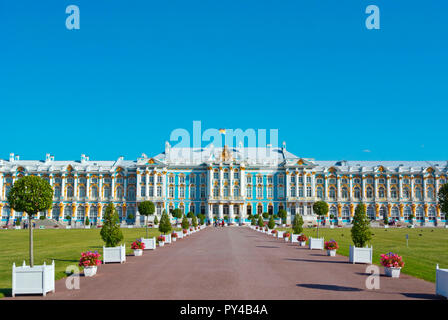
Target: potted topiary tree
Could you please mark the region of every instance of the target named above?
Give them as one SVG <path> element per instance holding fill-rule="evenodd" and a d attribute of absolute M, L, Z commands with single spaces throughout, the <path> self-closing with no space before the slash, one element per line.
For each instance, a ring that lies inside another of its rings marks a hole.
<path fill-rule="evenodd" d="M 195 216 L 193 216 L 192 220 L 192 224 L 195 229 L 196 229 L 197 225 L 198 227 L 197 217 Z"/>
<path fill-rule="evenodd" d="M 15 222 L 15 229 L 21 229 L 21 221 L 18 217 Z"/>
<path fill-rule="evenodd" d="M 176 227 L 178 224 L 178 219 L 182 218 L 183 215 L 181 210 L 178 208 L 171 210 L 172 217 L 173 216 L 176 220 Z"/>
<path fill-rule="evenodd" d="M 90 221 L 88 217 L 87 216 L 85 220 L 84 227 L 86 229 L 90 229 Z"/>
<path fill-rule="evenodd" d="M 68 229 L 72 228 L 71 227 L 71 217 L 70 215 L 66 215 L 65 217 L 65 221 L 66 220 L 68 221 L 68 225 L 65 227 Z"/>
<path fill-rule="evenodd" d="M 389 227 L 388 223 L 389 224 L 388 214 L 386 213 L 385 212 L 383 219 L 384 224 L 384 228 L 388 228 Z"/>
<path fill-rule="evenodd" d="M 145 216 L 145 222 L 146 234 L 146 238 L 148 238 L 148 217 L 149 215 L 153 215 L 155 211 L 155 206 L 153 202 L 149 201 L 142 201 L 144 202 L 140 202 L 138 206 L 138 210 L 140 213 L 141 214 Z M 146 245 L 147 245 L 144 240 L 146 239 L 144 238 L 142 238 L 142 242 Z"/>
<path fill-rule="evenodd" d="M 132 224 L 133 226 L 135 222 L 134 220 L 134 216 L 131 212 L 131 214 L 129 214 L 127 219 L 130 223 L 130 226 L 128 227 L 132 227 Z"/>
<path fill-rule="evenodd" d="M 354 246 L 350 245 L 349 260 L 352 263 L 372 263 L 372 247 L 366 247 L 367 244 L 371 239 L 370 223 L 368 218 L 366 214 L 366 209 L 364 203 L 359 203 L 356 208 L 353 220 L 353 226 L 351 229 L 351 235 Z"/>
<path fill-rule="evenodd" d="M 283 227 L 287 227 L 286 226 L 287 213 L 286 210 L 282 209 L 280 209 L 278 213 L 279 218 L 280 216 L 281 222 Z"/>
<path fill-rule="evenodd" d="M 123 236 L 122 232 L 120 228 L 120 222 L 118 214 L 113 203 L 109 203 L 106 208 L 103 220 L 103 225 L 100 234 L 105 244 L 103 247 L 103 262 L 106 263 L 113 262 L 117 262 L 122 263 L 126 261 L 125 244 L 118 246 L 123 240 Z"/>
<path fill-rule="evenodd" d="M 319 236 L 319 222 L 321 217 L 327 215 L 329 208 L 327 203 L 323 201 L 318 201 L 313 204 L 313 211 L 317 216 L 317 239 Z M 310 241 L 311 243 L 311 238 Z"/>
<path fill-rule="evenodd" d="M 255 217 L 255 216 L 252 215 L 251 218 L 251 224 L 252 226 L 256 226 L 257 225 L 257 221 Z"/>
<path fill-rule="evenodd" d="M 276 225 L 274 220 L 273 216 L 271 216 L 268 223 L 268 228 L 269 228 L 268 232 L 271 233 L 272 229 L 274 229 Z"/>
<path fill-rule="evenodd" d="M 265 227 L 264 226 L 264 222 L 262 217 L 260 216 L 259 215 L 258 222 L 258 226 L 261 228 Z"/>
<path fill-rule="evenodd" d="M 159 226 L 159 231 L 164 234 L 165 239 L 164 243 L 171 243 L 171 235 L 170 233 L 172 229 L 171 223 L 168 215 L 165 210 L 164 211 L 162 214 Z"/>
<path fill-rule="evenodd" d="M 268 219 L 269 217 L 269 213 L 268 212 L 264 212 L 262 215 L 264 219 Z"/>
<path fill-rule="evenodd" d="M 293 243 L 298 242 L 298 237 L 303 231 L 303 219 L 301 215 L 300 214 L 296 214 L 294 218 L 292 227 L 293 231 L 293 233 L 291 237 L 291 242 Z"/>
<path fill-rule="evenodd" d="M 15 181 L 7 196 L 8 202 L 11 208 L 18 212 L 24 212 L 28 214 L 29 242 L 29 261 L 30 265 L 26 267 L 25 260 L 22 267 L 17 267 L 13 263 L 12 284 L 12 295 L 19 294 L 23 294 L 40 293 L 44 295 L 50 291 L 54 291 L 54 282 L 55 278 L 54 267 L 54 260 L 52 265 L 47 266 L 45 261 L 43 265 L 34 266 L 33 237 L 33 225 L 32 220 L 35 215 L 42 211 L 46 211 L 50 209 L 52 205 L 53 195 L 53 190 L 50 184 L 44 179 L 38 176 L 24 176 Z"/>
<path fill-rule="evenodd" d="M 415 227 L 413 221 L 414 217 L 415 218 L 413 214 L 411 213 L 409 216 L 409 221 L 410 225 L 409 226 L 410 228 L 414 228 Z"/>
<path fill-rule="evenodd" d="M 330 228 L 333 229 L 334 227 L 333 221 L 334 219 L 334 214 L 330 214 Z"/>
<path fill-rule="evenodd" d="M 182 229 L 183 229 L 183 233 L 184 235 L 188 235 L 189 234 L 189 230 L 190 224 L 186 216 L 184 216 L 181 223 Z"/>

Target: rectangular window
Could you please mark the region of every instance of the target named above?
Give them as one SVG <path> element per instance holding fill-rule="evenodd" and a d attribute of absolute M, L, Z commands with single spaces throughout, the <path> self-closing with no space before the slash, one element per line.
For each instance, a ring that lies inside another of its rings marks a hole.
<path fill-rule="evenodd" d="M 307 176 L 306 181 L 308 182 L 306 183 L 311 183 L 311 177 Z"/>
<path fill-rule="evenodd" d="M 152 176 L 149 176 L 149 183 L 154 183 L 154 176 L 150 175 Z"/>
<path fill-rule="evenodd" d="M 179 184 L 184 184 L 185 182 L 185 176 L 181 175 L 180 177 L 179 175 Z"/>
<path fill-rule="evenodd" d="M 170 198 L 174 198 L 174 188 L 175 187 L 171 186 L 169 188 L 169 196 Z"/>
<path fill-rule="evenodd" d="M 257 184 L 263 184 L 263 177 L 261 176 L 257 176 Z"/>
<path fill-rule="evenodd" d="M 229 173 L 228 172 L 224 172 L 224 179 L 227 180 L 229 179 Z"/>
<path fill-rule="evenodd" d="M 247 195 L 247 198 L 252 198 L 252 187 L 250 186 L 248 187 L 247 188 L 247 193 L 246 191 Z"/>
<path fill-rule="evenodd" d="M 313 196 L 311 194 L 312 192 L 311 187 L 307 187 L 307 191 L 306 189 L 307 193 L 307 195 L 305 196 L 310 197 Z"/>
<path fill-rule="evenodd" d="M 157 179 L 157 183 L 162 183 L 162 176 L 158 176 Z"/>
<path fill-rule="evenodd" d="M 162 188 L 163 187 L 159 186 L 157 188 L 157 197 L 161 197 L 162 195 Z"/>
<path fill-rule="evenodd" d="M 278 183 L 280 184 L 284 184 L 284 176 L 283 175 L 279 175 L 278 178 Z"/>
<path fill-rule="evenodd" d="M 190 187 L 190 197 L 191 199 L 195 199 L 196 195 L 196 188 L 194 187 Z"/>
<path fill-rule="evenodd" d="M 181 186 L 180 188 L 179 186 L 179 196 L 180 198 L 184 198 L 185 196 L 185 187 Z"/>
<path fill-rule="evenodd" d="M 200 194 L 201 198 L 205 198 L 205 187 L 203 186 L 201 186 L 200 190 Z"/>
<path fill-rule="evenodd" d="M 263 196 L 263 188 L 261 187 L 257 187 L 257 198 L 262 198 Z"/>
<path fill-rule="evenodd" d="M 268 198 L 273 198 L 273 188 L 272 187 L 268 187 L 267 191 L 268 195 Z"/>
<path fill-rule="evenodd" d="M 247 184 L 251 184 L 252 177 L 251 176 L 247 176 L 246 178 L 246 182 Z"/>
<path fill-rule="evenodd" d="M 218 172 L 214 172 L 214 175 L 213 176 L 215 180 L 219 180 L 219 173 Z"/>
<path fill-rule="evenodd" d="M 267 179 L 267 183 L 269 184 L 273 184 L 273 176 L 268 176 Z"/>
<path fill-rule="evenodd" d="M 169 182 L 170 184 L 174 184 L 174 176 L 172 175 L 170 176 L 169 177 Z"/>
<path fill-rule="evenodd" d="M 234 178 L 235 180 L 239 179 L 239 172 L 234 172 Z"/>
<path fill-rule="evenodd" d="M 191 184 L 195 184 L 195 176 L 194 175 L 190 175 L 190 182 Z"/>
<path fill-rule="evenodd" d="M 304 197 L 303 190 L 303 189 L 301 186 L 299 189 L 299 197 Z"/>
<path fill-rule="evenodd" d="M 279 187 L 278 190 L 279 197 L 282 198 L 284 197 L 284 188 L 283 187 Z"/>
<path fill-rule="evenodd" d="M 298 183 L 301 184 L 303 183 L 303 178 L 304 177 L 300 176 L 298 178 Z"/>

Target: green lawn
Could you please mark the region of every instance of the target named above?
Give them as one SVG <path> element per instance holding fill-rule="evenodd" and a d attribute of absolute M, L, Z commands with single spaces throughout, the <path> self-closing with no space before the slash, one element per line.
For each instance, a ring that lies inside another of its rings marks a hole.
<path fill-rule="evenodd" d="M 402 256 L 405 263 L 402 272 L 428 281 L 435 282 L 435 272 L 436 264 L 439 264 L 440 268 L 448 268 L 448 229 L 434 228 L 397 229 L 393 228 L 386 229 L 382 228 L 372 228 L 373 237 L 371 243 L 373 247 L 373 263 L 380 265 L 380 254 L 391 252 L 397 253 Z M 319 228 L 319 237 L 324 237 L 325 241 L 333 239 L 337 241 L 339 245 L 338 254 L 349 256 L 349 245 L 353 244 L 351 240 L 350 228 L 338 228 L 334 229 L 324 228 Z M 316 237 L 316 228 L 304 228 L 304 235 Z M 409 247 L 406 247 L 406 234 L 409 234 Z M 279 230 L 286 230 L 286 228 L 279 228 Z M 292 228 L 287 230 L 292 233 Z"/>
<path fill-rule="evenodd" d="M 55 275 L 56 279 L 64 278 L 67 265 L 77 264 L 82 251 L 96 250 L 102 254 L 102 250 L 103 242 L 100 236 L 100 229 L 48 229 L 42 230 L 36 229 L 34 232 L 34 261 L 35 265 L 43 264 L 44 260 L 49 265 L 54 259 L 55 263 Z M 20 266 L 24 259 L 29 266 L 29 230 L 0 230 L 0 298 L 6 295 L 10 295 L 11 289 L 11 282 L 12 266 L 13 262 Z M 138 238 L 147 236 L 144 228 L 134 228 L 130 229 L 122 228 L 127 253 L 131 254 L 130 244 Z M 156 229 L 148 228 L 150 238 L 151 237 L 157 236 L 161 233 Z"/>

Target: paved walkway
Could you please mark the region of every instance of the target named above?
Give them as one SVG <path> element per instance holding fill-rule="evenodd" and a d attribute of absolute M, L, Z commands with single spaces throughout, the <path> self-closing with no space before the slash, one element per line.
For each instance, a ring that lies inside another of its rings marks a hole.
<path fill-rule="evenodd" d="M 244 227 L 233 227 L 219 228 L 209 227 L 186 238 L 152 251 L 145 251 L 142 257 L 128 256 L 125 264 L 109 264 L 100 266 L 97 275 L 92 278 L 81 277 L 80 290 L 66 290 L 65 285 L 65 278 L 56 282 L 56 292 L 48 294 L 46 298 L 25 296 L 18 298 L 33 299 L 191 299 L 197 300 L 218 299 L 386 299 L 435 299 L 435 284 L 402 274 L 398 280 L 381 276 L 380 290 L 366 290 L 365 285 L 366 276 L 365 271 L 366 265 L 353 265 L 348 263 L 348 258 L 343 256 L 327 257 L 325 252 L 300 247 Z"/>

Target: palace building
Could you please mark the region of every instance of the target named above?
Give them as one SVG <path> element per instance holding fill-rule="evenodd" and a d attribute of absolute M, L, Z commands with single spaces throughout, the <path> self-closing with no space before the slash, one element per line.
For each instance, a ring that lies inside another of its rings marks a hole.
<path fill-rule="evenodd" d="M 373 220 L 383 219 L 384 215 L 404 221 L 413 213 L 417 222 L 427 225 L 445 224 L 445 214 L 441 212 L 437 203 L 437 192 L 440 186 L 447 182 L 448 172 L 447 161 L 321 161 L 296 156 L 286 150 L 286 146 L 259 148 L 237 147 L 173 148 L 166 142 L 164 152 L 152 157 L 143 155 L 135 160 L 95 161 L 82 154 L 80 161 L 57 161 L 47 153 L 45 160 L 21 160 L 18 155 L 11 154 L 9 160 L 0 160 L 0 207 L 2 224 L 10 224 L 26 216 L 21 212 L 15 212 L 8 206 L 7 195 L 15 180 L 25 175 L 38 175 L 47 180 L 55 190 L 52 210 L 40 213 L 50 219 L 67 222 L 68 215 L 74 221 L 84 221 L 87 216 L 91 222 L 100 224 L 105 207 L 110 201 L 115 204 L 121 220 L 138 225 L 144 221 L 137 210 L 138 203 L 145 200 L 154 201 L 157 215 L 178 207 L 184 212 L 204 213 L 209 220 L 227 218 L 231 221 L 245 221 L 250 214 L 263 213 L 276 214 L 281 208 L 288 212 L 288 224 L 296 214 L 301 214 L 306 221 L 316 219 L 312 209 L 313 202 L 320 200 L 326 201 L 330 208 L 328 216 L 333 215 L 339 222 L 350 223 L 356 206 L 360 201 L 366 204 L 368 216 Z"/>

